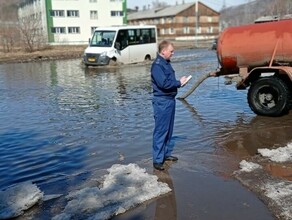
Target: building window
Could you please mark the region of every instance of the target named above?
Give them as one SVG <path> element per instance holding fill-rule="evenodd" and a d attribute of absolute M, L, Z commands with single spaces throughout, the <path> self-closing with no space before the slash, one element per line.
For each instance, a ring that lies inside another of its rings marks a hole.
<path fill-rule="evenodd" d="M 174 18 L 173 17 L 169 17 L 168 19 L 168 23 L 173 23 L 174 22 Z"/>
<path fill-rule="evenodd" d="M 64 10 L 51 10 L 50 13 L 51 16 L 54 17 L 64 17 L 65 15 Z"/>
<path fill-rule="evenodd" d="M 65 34 L 66 32 L 66 31 L 65 27 L 52 27 L 51 30 L 52 33 L 57 34 Z"/>
<path fill-rule="evenodd" d="M 188 17 L 184 17 L 183 19 L 183 23 L 188 23 L 189 22 L 189 18 Z"/>
<path fill-rule="evenodd" d="M 212 17 L 208 16 L 207 18 L 208 22 L 212 22 L 213 21 Z"/>
<path fill-rule="evenodd" d="M 41 12 L 38 14 L 38 18 L 37 19 L 41 20 L 42 18 L 42 13 Z"/>
<path fill-rule="evenodd" d="M 98 11 L 90 11 L 90 19 L 95 20 L 99 19 L 98 18 Z"/>
<path fill-rule="evenodd" d="M 185 34 L 189 34 L 190 32 L 190 28 L 188 27 L 184 27 L 183 30 L 184 35 Z"/>
<path fill-rule="evenodd" d="M 165 33 L 165 29 L 161 29 L 160 32 L 161 35 L 164 35 Z"/>
<path fill-rule="evenodd" d="M 174 34 L 174 29 L 173 28 L 169 28 L 169 34 Z"/>
<path fill-rule="evenodd" d="M 196 32 L 197 34 L 201 34 L 202 32 L 202 31 L 201 27 L 197 27 L 199 28 L 196 28 Z"/>
<path fill-rule="evenodd" d="M 68 27 L 68 33 L 73 34 L 79 34 L 80 32 L 80 28 L 78 27 Z"/>
<path fill-rule="evenodd" d="M 123 15 L 123 11 L 111 11 L 111 16 L 114 17 L 118 17 L 116 16 L 122 17 Z"/>
<path fill-rule="evenodd" d="M 213 33 L 213 27 L 208 27 L 208 33 Z"/>
<path fill-rule="evenodd" d="M 165 19 L 163 18 L 161 18 L 161 24 L 164 24 L 165 23 Z"/>
<path fill-rule="evenodd" d="M 91 33 L 92 35 L 97 27 L 91 27 Z"/>
<path fill-rule="evenodd" d="M 89 0 L 90 3 L 97 3 L 97 0 Z"/>
<path fill-rule="evenodd" d="M 79 17 L 79 11 L 77 10 L 68 10 L 67 13 L 67 17 Z"/>

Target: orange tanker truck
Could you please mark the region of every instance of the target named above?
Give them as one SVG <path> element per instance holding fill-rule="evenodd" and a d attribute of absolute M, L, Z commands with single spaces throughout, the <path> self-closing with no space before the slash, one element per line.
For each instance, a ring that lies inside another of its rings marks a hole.
<path fill-rule="evenodd" d="M 259 115 L 270 116 L 280 116 L 286 113 L 290 110 L 292 79 L 292 19 L 253 24 L 235 27 L 231 27 L 224 30 L 220 36 L 217 43 L 217 55 L 220 68 L 216 71 L 201 77 L 198 82 L 193 85 L 191 89 L 179 98 L 185 98 L 194 91 L 197 86 L 205 79 L 210 76 L 237 76 L 237 89 L 248 89 L 248 95 L 247 97 L 248 103 L 253 112 Z"/>

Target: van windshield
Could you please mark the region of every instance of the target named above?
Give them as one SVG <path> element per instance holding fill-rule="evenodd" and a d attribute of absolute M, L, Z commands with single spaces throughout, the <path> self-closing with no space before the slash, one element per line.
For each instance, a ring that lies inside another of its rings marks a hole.
<path fill-rule="evenodd" d="M 90 43 L 90 46 L 97 47 L 111 47 L 113 43 L 116 32 L 117 31 L 95 31 Z"/>

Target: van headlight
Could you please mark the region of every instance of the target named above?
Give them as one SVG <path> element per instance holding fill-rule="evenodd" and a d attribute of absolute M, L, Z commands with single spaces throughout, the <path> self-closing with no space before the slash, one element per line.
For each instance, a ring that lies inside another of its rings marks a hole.
<path fill-rule="evenodd" d="M 103 57 L 107 56 L 107 52 L 105 51 L 101 53 L 100 56 Z"/>

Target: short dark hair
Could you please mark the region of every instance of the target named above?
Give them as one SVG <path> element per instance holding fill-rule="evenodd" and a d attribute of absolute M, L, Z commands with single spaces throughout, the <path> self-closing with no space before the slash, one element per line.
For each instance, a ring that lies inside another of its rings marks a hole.
<path fill-rule="evenodd" d="M 173 45 L 173 43 L 172 43 L 168 40 L 163 40 L 159 43 L 158 48 L 159 53 L 164 49 L 168 47 L 170 45 L 174 46 Z"/>

